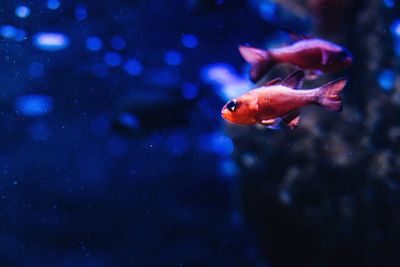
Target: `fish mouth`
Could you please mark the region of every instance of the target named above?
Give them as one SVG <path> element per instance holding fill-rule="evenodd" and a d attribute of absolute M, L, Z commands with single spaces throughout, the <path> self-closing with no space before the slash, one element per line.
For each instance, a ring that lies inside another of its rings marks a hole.
<path fill-rule="evenodd" d="M 350 67 L 352 65 L 353 59 L 351 56 L 349 56 L 345 58 L 345 63 L 347 67 Z"/>
<path fill-rule="evenodd" d="M 226 120 L 230 121 L 230 112 L 225 108 L 224 107 L 221 111 L 221 117 L 225 119 Z"/>

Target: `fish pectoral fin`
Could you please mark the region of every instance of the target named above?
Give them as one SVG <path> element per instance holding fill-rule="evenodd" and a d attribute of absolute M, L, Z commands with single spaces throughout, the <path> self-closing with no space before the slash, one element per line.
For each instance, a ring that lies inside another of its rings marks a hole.
<path fill-rule="evenodd" d="M 321 49 L 322 66 L 323 65 L 327 65 L 329 61 L 329 55 L 327 51 L 323 49 Z"/>
<path fill-rule="evenodd" d="M 261 120 L 260 123 L 261 124 L 268 127 L 268 128 L 273 129 L 277 129 L 281 128 L 279 126 L 280 122 L 281 124 L 282 118 L 278 117 L 280 118 L 269 119 L 265 120 Z"/>
<path fill-rule="evenodd" d="M 288 128 L 293 129 L 297 127 L 300 121 L 300 118 L 301 114 L 299 110 L 296 110 L 291 112 L 285 116 L 284 115 L 283 122 Z"/>
<path fill-rule="evenodd" d="M 288 128 L 289 127 L 291 129 L 293 129 L 297 127 L 300 121 L 300 115 L 296 117 L 286 124 Z"/>
<path fill-rule="evenodd" d="M 309 81 L 311 81 L 315 80 L 321 76 L 322 74 L 323 76 L 323 72 L 319 70 L 307 70 L 306 73 L 305 79 Z"/>

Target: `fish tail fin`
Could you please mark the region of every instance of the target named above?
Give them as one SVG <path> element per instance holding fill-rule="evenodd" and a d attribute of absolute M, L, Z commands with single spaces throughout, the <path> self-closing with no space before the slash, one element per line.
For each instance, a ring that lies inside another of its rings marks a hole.
<path fill-rule="evenodd" d="M 317 94 L 318 98 L 317 103 L 322 106 L 326 109 L 330 111 L 334 111 L 339 112 L 342 110 L 342 100 L 340 96 L 340 93 L 344 88 L 347 82 L 347 78 L 340 78 L 324 85 L 318 89 L 318 93 Z"/>
<path fill-rule="evenodd" d="M 270 53 L 266 50 L 261 49 L 248 46 L 241 45 L 239 47 L 239 51 L 245 61 L 251 65 L 250 73 L 250 77 L 253 82 L 256 82 L 262 79 L 262 78 L 267 72 L 270 69 L 276 64 L 271 58 Z"/>

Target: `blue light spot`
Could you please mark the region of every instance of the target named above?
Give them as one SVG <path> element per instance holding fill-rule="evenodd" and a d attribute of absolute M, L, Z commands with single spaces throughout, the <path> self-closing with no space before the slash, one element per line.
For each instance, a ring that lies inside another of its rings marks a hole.
<path fill-rule="evenodd" d="M 215 84 L 223 84 L 232 82 L 234 79 L 234 75 L 235 69 L 230 65 L 222 62 L 218 62 L 218 63 L 211 64 L 206 66 L 201 69 L 200 74 L 202 80 L 208 83 Z"/>
<path fill-rule="evenodd" d="M 181 41 L 184 46 L 188 48 L 194 48 L 198 46 L 198 41 L 197 37 L 191 34 L 186 34 L 182 37 Z"/>
<path fill-rule="evenodd" d="M 36 122 L 30 126 L 29 129 L 30 134 L 33 141 L 44 141 L 48 139 L 51 133 L 47 123 L 43 122 Z"/>
<path fill-rule="evenodd" d="M 121 55 L 115 52 L 107 52 L 104 56 L 103 60 L 110 66 L 112 67 L 116 67 L 120 65 L 122 61 Z"/>
<path fill-rule="evenodd" d="M 198 90 L 199 92 L 198 86 L 192 83 L 187 83 L 182 86 L 182 94 L 185 99 L 190 99 L 188 100 L 195 98 L 198 94 Z"/>
<path fill-rule="evenodd" d="M 28 73 L 31 78 L 39 78 L 43 76 L 44 72 L 44 67 L 42 63 L 35 62 L 31 64 L 30 64 L 28 68 Z"/>
<path fill-rule="evenodd" d="M 14 26 L 8 25 L 4 25 L 0 27 L 0 33 L 2 37 L 10 39 L 16 38 L 15 37 L 17 33 L 17 29 Z"/>
<path fill-rule="evenodd" d="M 185 137 L 183 135 L 179 134 L 175 134 L 167 138 L 166 143 L 167 148 L 169 152 L 173 155 L 180 155 L 184 154 L 187 150 L 187 141 Z"/>
<path fill-rule="evenodd" d="M 86 48 L 91 51 L 97 51 L 101 50 L 101 49 L 103 45 L 102 40 L 100 38 L 92 36 L 93 37 L 88 37 L 86 40 Z"/>
<path fill-rule="evenodd" d="M 15 11 L 16 16 L 20 18 L 25 18 L 29 16 L 31 12 L 30 8 L 26 6 L 20 6 L 16 8 Z"/>
<path fill-rule="evenodd" d="M 33 44 L 39 49 L 47 51 L 53 51 L 62 50 L 68 47 L 70 43 L 69 38 L 69 37 L 64 34 L 60 33 L 51 33 L 42 32 L 35 34 L 33 37 Z"/>
<path fill-rule="evenodd" d="M 61 4 L 60 4 L 59 0 L 48 0 L 47 3 L 47 7 L 52 10 L 55 10 L 59 8 Z"/>
<path fill-rule="evenodd" d="M 143 70 L 142 64 L 137 60 L 133 59 L 129 59 L 124 65 L 124 68 L 126 72 L 130 75 L 135 76 L 140 76 Z"/>
<path fill-rule="evenodd" d="M 165 62 L 169 65 L 175 66 L 180 65 L 182 61 L 182 57 L 181 53 L 180 53 L 176 51 L 168 51 L 165 55 Z"/>
<path fill-rule="evenodd" d="M 224 159 L 219 162 L 219 168 L 218 166 L 219 173 L 221 176 L 229 178 L 237 176 L 239 172 L 239 169 L 236 163 L 231 159 Z"/>
<path fill-rule="evenodd" d="M 273 20 L 275 16 L 277 9 L 277 5 L 273 2 L 269 1 L 265 1 L 260 5 L 259 10 L 261 17 L 265 19 L 266 20 Z"/>
<path fill-rule="evenodd" d="M 400 19 L 397 19 L 391 24 L 390 29 L 392 33 L 395 37 L 400 37 Z"/>
<path fill-rule="evenodd" d="M 171 68 L 167 69 L 157 70 L 151 70 L 146 72 L 146 74 L 145 78 L 149 83 L 163 87 L 178 86 L 181 84 L 179 70 Z"/>
<path fill-rule="evenodd" d="M 114 136 L 108 141 L 107 148 L 108 152 L 111 156 L 119 158 L 124 156 L 127 154 L 128 150 L 128 145 L 124 139 Z"/>
<path fill-rule="evenodd" d="M 223 157 L 231 155 L 234 149 L 234 146 L 232 141 L 228 136 L 221 134 L 214 134 L 211 141 L 211 147 L 214 152 L 220 156 Z"/>
<path fill-rule="evenodd" d="M 394 0 L 383 0 L 384 4 L 387 8 L 393 8 L 395 3 L 394 4 Z"/>
<path fill-rule="evenodd" d="M 111 43 L 111 47 L 116 50 L 120 50 L 124 49 L 126 45 L 125 41 L 122 37 L 118 36 L 116 36 L 112 38 Z"/>
<path fill-rule="evenodd" d="M 105 64 L 101 63 L 97 63 L 92 66 L 91 71 L 93 75 L 100 78 L 104 78 L 108 76 L 109 71 L 108 70 L 108 66 Z"/>
<path fill-rule="evenodd" d="M 119 117 L 118 119 L 121 124 L 133 130 L 138 129 L 140 126 L 140 122 L 138 118 L 132 114 L 128 113 L 122 113 Z"/>
<path fill-rule="evenodd" d="M 26 39 L 26 33 L 25 31 L 21 29 L 17 29 L 15 34 L 14 39 L 15 41 L 20 42 Z"/>
<path fill-rule="evenodd" d="M 381 88 L 385 91 L 389 91 L 392 90 L 395 84 L 396 76 L 394 71 L 390 69 L 384 69 L 378 76 L 378 83 Z"/>
<path fill-rule="evenodd" d="M 226 135 L 219 133 L 211 133 L 213 134 L 208 134 L 200 136 L 199 143 L 199 145 L 200 149 L 204 150 L 204 151 L 213 153 L 222 157 L 225 157 L 230 156 L 234 149 L 234 145 L 231 139 Z"/>
<path fill-rule="evenodd" d="M 234 68 L 230 65 L 222 62 L 211 64 L 204 67 L 200 71 L 200 76 L 203 81 L 213 86 L 216 92 L 222 99 L 227 100 L 234 98 L 248 91 L 252 86 L 250 82 L 242 76 L 238 74 Z"/>
<path fill-rule="evenodd" d="M 75 15 L 76 19 L 81 21 L 86 19 L 87 17 L 87 10 L 86 6 L 85 6 L 81 4 L 77 6 L 75 10 Z"/>
<path fill-rule="evenodd" d="M 23 115 L 31 117 L 35 117 L 42 116 L 52 111 L 53 107 L 53 101 L 51 97 L 43 95 L 24 95 L 26 96 L 21 96 L 17 98 L 15 104 L 17 112 L 22 114 Z"/>

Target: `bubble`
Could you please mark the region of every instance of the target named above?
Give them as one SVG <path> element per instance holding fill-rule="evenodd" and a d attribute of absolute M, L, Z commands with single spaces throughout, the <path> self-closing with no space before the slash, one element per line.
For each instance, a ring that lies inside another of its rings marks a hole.
<path fill-rule="evenodd" d="M 182 57 L 181 53 L 180 53 L 176 51 L 168 51 L 165 55 L 165 62 L 169 65 L 175 66 L 180 65 L 182 61 Z"/>
<path fill-rule="evenodd" d="M 125 71 L 130 75 L 134 76 L 138 76 L 141 75 L 143 70 L 142 65 L 138 60 L 132 59 L 130 59 L 125 62 L 124 67 Z"/>
<path fill-rule="evenodd" d="M 33 36 L 33 44 L 39 49 L 47 51 L 55 51 L 64 49 L 68 47 L 70 42 L 69 37 L 64 34 L 60 33 L 54 33 L 56 32 L 51 33 L 45 32 L 39 32 Z"/>
<path fill-rule="evenodd" d="M 232 141 L 228 136 L 221 134 L 217 134 L 213 136 L 211 142 L 211 146 L 214 152 L 220 156 L 224 157 L 227 156 L 231 155 L 234 149 L 234 146 Z"/>
<path fill-rule="evenodd" d="M 59 8 L 61 4 L 60 4 L 59 0 L 48 0 L 47 3 L 47 7 L 52 10 L 55 10 Z"/>
<path fill-rule="evenodd" d="M 231 159 L 224 159 L 219 162 L 218 170 L 220 175 L 224 177 L 234 177 L 238 175 L 239 171 L 239 169 L 236 163 Z"/>
<path fill-rule="evenodd" d="M 118 120 L 121 124 L 129 128 L 135 130 L 133 129 L 138 129 L 140 126 L 140 122 L 138 118 L 132 114 L 128 113 L 123 113 L 119 116 Z"/>
<path fill-rule="evenodd" d="M 112 67 L 116 67 L 120 65 L 122 61 L 121 55 L 115 52 L 107 52 L 104 56 L 104 58 L 103 59 L 106 64 Z"/>
<path fill-rule="evenodd" d="M 200 136 L 199 142 L 198 144 L 201 150 L 215 154 L 224 157 L 230 156 L 233 152 L 234 148 L 234 145 L 232 141 L 227 135 L 220 133 L 211 133 L 209 134 L 205 134 Z"/>
<path fill-rule="evenodd" d="M 21 29 L 17 29 L 15 34 L 14 39 L 15 41 L 20 42 L 26 39 L 26 33 L 25 31 Z"/>
<path fill-rule="evenodd" d="M 31 12 L 30 8 L 26 6 L 18 6 L 15 10 L 15 15 L 20 18 L 25 18 L 29 16 Z"/>
<path fill-rule="evenodd" d="M 15 37 L 17 33 L 17 29 L 13 26 L 9 25 L 2 25 L 0 28 L 0 35 L 5 38 L 10 39 L 16 38 Z"/>
<path fill-rule="evenodd" d="M 383 0 L 384 4 L 387 8 L 393 8 L 395 3 L 394 4 L 394 0 Z"/>
<path fill-rule="evenodd" d="M 400 37 L 400 19 L 397 19 L 391 24 L 390 29 L 392 33 L 395 37 Z"/>
<path fill-rule="evenodd" d="M 275 18 L 277 10 L 277 6 L 274 2 L 270 1 L 265 1 L 260 5 L 259 10 L 261 17 L 266 20 L 272 20 Z"/>
<path fill-rule="evenodd" d="M 91 51 L 98 51 L 102 49 L 103 45 L 102 41 L 101 39 L 97 37 L 91 36 L 86 39 L 86 48 Z"/>
<path fill-rule="evenodd" d="M 181 41 L 183 45 L 184 46 L 188 48 L 194 48 L 198 46 L 198 41 L 197 37 L 191 34 L 185 34 L 184 36 L 183 34 Z"/>
<path fill-rule="evenodd" d="M 16 100 L 15 104 L 17 112 L 23 115 L 31 117 L 36 117 L 45 115 L 52 111 L 53 107 L 53 101 L 52 97 L 44 95 L 33 94 L 31 95 L 27 95 L 18 97 Z"/>
<path fill-rule="evenodd" d="M 385 91 L 387 91 L 392 90 L 395 84 L 396 75 L 394 71 L 390 69 L 386 69 L 384 70 L 378 74 L 378 83 L 381 88 Z"/>

